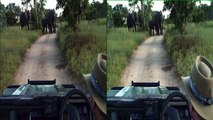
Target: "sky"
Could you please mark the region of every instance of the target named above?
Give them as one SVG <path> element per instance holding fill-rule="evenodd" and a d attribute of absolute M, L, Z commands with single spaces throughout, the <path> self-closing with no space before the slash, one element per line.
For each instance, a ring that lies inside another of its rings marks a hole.
<path fill-rule="evenodd" d="M 123 6 L 125 6 L 129 9 L 131 9 L 128 4 L 128 0 L 108 0 L 108 4 L 112 6 L 113 7 L 117 4 L 123 4 Z M 156 1 L 158 0 L 153 0 L 153 4 L 154 2 L 152 9 L 154 11 L 162 11 L 164 3 L 163 4 L 163 0 L 160 0 Z M 163 11 L 163 15 L 167 18 L 170 13 L 169 11 Z M 201 4 L 205 4 L 210 5 L 210 1 L 201 1 Z M 139 5 L 140 7 L 140 4 Z"/>
<path fill-rule="evenodd" d="M 123 6 L 126 6 L 129 10 L 128 0 L 108 0 L 108 3 L 113 7 L 117 4 L 123 4 Z M 156 11 L 160 11 L 161 10 L 162 12 L 163 7 L 164 3 L 163 5 L 163 0 L 158 0 L 160 1 L 154 0 L 154 4 L 153 5 L 152 10 Z M 54 9 L 56 8 L 57 0 L 47 0 L 45 8 L 48 9 Z M 21 0 L 1 0 L 1 4 L 2 2 L 5 6 L 9 4 L 10 3 L 16 3 L 16 5 L 22 6 L 21 4 Z M 163 14 L 166 18 L 169 14 L 169 11 L 165 11 L 164 13 L 163 11 Z M 60 9 L 56 10 L 56 13 L 59 15 L 63 10 L 64 9 Z M 203 1 L 200 3 L 208 3 L 206 4 L 210 5 L 210 1 Z M 94 0 L 96 1 L 102 2 L 104 0 Z M 93 0 L 89 0 L 89 2 L 90 4 Z M 30 0 L 32 1 L 34 0 Z"/>
<path fill-rule="evenodd" d="M 45 9 L 55 9 L 56 8 L 57 0 L 45 0 L 47 1 L 46 4 Z M 6 6 L 10 3 L 16 3 L 14 4 L 18 5 L 22 7 L 21 0 L 0 0 L 2 4 L 4 4 Z M 62 14 L 63 9 L 59 9 L 55 11 L 57 12 L 56 13 L 59 15 L 61 12 Z M 96 0 L 94 1 L 98 1 L 102 3 L 103 0 Z M 90 3 L 94 0 L 89 0 L 89 4 Z M 33 0 L 31 0 L 32 6 L 33 4 Z M 38 1 L 40 0 L 36 0 Z"/>

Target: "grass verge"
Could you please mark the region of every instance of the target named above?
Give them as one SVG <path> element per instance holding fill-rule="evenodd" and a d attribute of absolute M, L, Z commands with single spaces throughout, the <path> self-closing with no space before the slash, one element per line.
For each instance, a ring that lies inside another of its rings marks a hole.
<path fill-rule="evenodd" d="M 20 27 L 16 26 L 12 26 L 14 27 L 7 27 L 0 31 L 0 56 L 1 54 L 0 61 L 0 90 L 1 94 L 2 92 L 6 86 L 7 86 L 14 83 L 14 79 L 15 75 L 17 69 L 21 63 L 25 54 L 27 48 L 30 47 L 31 43 L 34 42 L 41 32 L 37 31 L 34 31 L 20 30 Z"/>
<path fill-rule="evenodd" d="M 207 22 L 204 24 L 196 24 L 198 25 L 193 24 L 189 24 L 187 27 L 187 34 L 185 35 L 181 35 L 174 31 L 168 30 L 167 31 L 164 38 L 164 43 L 166 47 L 166 49 L 177 68 L 178 71 L 181 76 L 187 76 L 191 74 L 191 71 L 195 61 L 196 56 L 200 55 L 204 56 L 212 62 L 213 62 L 213 53 L 212 55 L 213 47 L 213 40 L 212 42 L 213 37 L 212 32 L 213 34 L 213 22 L 211 21 L 212 22 Z"/>
<path fill-rule="evenodd" d="M 109 90 L 111 87 L 120 85 L 120 81 L 122 73 L 128 63 L 131 56 L 131 55 L 138 45 L 142 42 L 144 38 L 147 34 L 142 32 L 129 32 L 128 33 L 127 28 L 113 28 L 108 32 L 107 37 L 107 49 L 108 65 L 107 69 L 108 73 L 107 78 L 108 79 L 107 84 L 107 89 Z"/>
<path fill-rule="evenodd" d="M 101 52 L 105 53 L 106 51 L 106 20 L 104 19 L 97 19 L 99 20 L 87 21 L 81 21 L 79 25 L 79 29 L 77 33 L 74 33 L 70 28 L 64 27 L 58 32 L 58 40 L 60 48 L 66 59 L 70 68 L 72 74 L 76 77 L 80 79 L 82 76 L 82 74 L 86 74 L 90 73 L 94 66 L 96 62 L 98 53 L 102 53 Z"/>

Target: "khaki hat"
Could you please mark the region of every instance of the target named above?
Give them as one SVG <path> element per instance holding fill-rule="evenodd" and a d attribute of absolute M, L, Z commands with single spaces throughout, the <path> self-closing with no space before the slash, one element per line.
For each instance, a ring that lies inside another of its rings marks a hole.
<path fill-rule="evenodd" d="M 91 74 L 89 74 L 83 75 L 92 96 L 98 106 L 102 112 L 106 114 L 106 90 L 107 74 L 107 58 L 105 54 L 101 53 L 99 53 L 97 58 L 97 62 L 94 67 Z"/>
<path fill-rule="evenodd" d="M 193 106 L 199 115 L 205 119 L 209 120 L 212 119 L 213 119 L 213 67 L 210 61 L 206 59 L 207 58 L 201 56 L 197 56 L 194 67 L 193 67 L 192 71 L 191 76 L 186 77 L 182 77 L 182 79 L 186 94 L 188 95 Z"/>

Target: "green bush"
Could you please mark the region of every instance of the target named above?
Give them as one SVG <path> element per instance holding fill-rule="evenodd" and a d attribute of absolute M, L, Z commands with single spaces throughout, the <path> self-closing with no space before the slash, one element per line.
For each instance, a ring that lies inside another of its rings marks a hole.
<path fill-rule="evenodd" d="M 37 37 L 42 33 L 37 30 L 38 31 L 32 31 L 20 30 L 20 27 L 12 26 L 14 27 L 6 27 L 1 31 L 0 32 L 0 56 L 1 54 L 0 59 L 0 92 L 2 92 L 6 86 L 13 84 L 15 79 L 14 80 L 15 74 L 16 72 L 20 64 L 21 64 L 26 51 L 30 46 L 37 38 Z"/>
<path fill-rule="evenodd" d="M 207 24 L 189 24 L 187 27 L 187 34 L 184 34 L 182 35 L 175 31 L 167 30 L 167 31 L 164 38 L 164 43 L 166 47 L 166 49 L 177 68 L 178 71 L 180 75 L 185 76 L 189 75 L 191 72 L 196 56 L 200 55 L 204 56 L 209 59 L 213 62 L 213 53 L 212 55 L 213 47 L 213 40 L 212 42 L 213 36 L 210 35 L 213 33 L 213 27 L 207 27 L 207 25 L 211 25 L 208 21 Z"/>
<path fill-rule="evenodd" d="M 63 28 L 59 31 L 58 35 L 59 43 L 61 49 L 69 65 L 70 69 L 74 76 L 80 79 L 84 73 L 85 74 L 90 73 L 93 68 L 93 67 L 96 62 L 98 53 L 105 52 L 106 52 L 106 25 L 102 23 L 107 21 L 103 19 L 100 20 L 86 21 L 82 21 L 79 25 L 79 29 L 77 33 L 74 33 L 71 29 L 67 28 Z"/>
<path fill-rule="evenodd" d="M 107 87 L 108 91 L 111 87 L 117 86 L 121 84 L 120 82 L 121 76 L 123 71 L 127 65 L 130 59 L 133 52 L 141 42 L 143 42 L 144 39 L 147 34 L 142 32 L 128 32 L 127 28 L 121 27 L 123 28 L 114 28 L 110 29 L 107 35 L 107 50 L 108 64 L 107 68 L 108 72 L 107 79 L 108 79 L 107 83 Z"/>

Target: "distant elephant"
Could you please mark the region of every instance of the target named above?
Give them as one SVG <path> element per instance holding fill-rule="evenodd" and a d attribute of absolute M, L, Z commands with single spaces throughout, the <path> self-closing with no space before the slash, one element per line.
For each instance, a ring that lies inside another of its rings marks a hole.
<path fill-rule="evenodd" d="M 30 14 L 29 16 L 29 11 L 24 11 L 26 12 L 21 12 L 20 15 L 20 24 L 22 31 L 24 27 L 27 26 L 27 27 L 29 31 L 29 20 Z"/>
<path fill-rule="evenodd" d="M 42 30 L 44 34 L 47 33 L 47 26 L 48 28 L 47 24 L 47 20 L 44 16 L 44 18 L 42 18 Z"/>
<path fill-rule="evenodd" d="M 163 32 L 163 20 L 162 13 L 161 12 L 158 12 L 154 15 L 153 19 L 149 21 L 149 25 L 150 35 L 154 35 L 154 29 L 156 31 L 156 35 L 160 35 L 161 34 L 162 36 Z"/>
<path fill-rule="evenodd" d="M 132 27 L 135 32 L 136 30 L 136 25 L 137 17 L 135 12 L 131 13 L 129 13 L 127 17 L 127 24 L 128 30 L 129 32 Z"/>
<path fill-rule="evenodd" d="M 49 31 L 49 33 L 55 33 L 56 31 L 56 20 L 55 11 L 53 10 L 49 10 L 46 15 L 47 24 Z"/>
<path fill-rule="evenodd" d="M 41 21 L 42 25 L 42 29 L 43 33 L 47 33 L 47 27 L 49 32 L 50 33 L 55 33 L 56 31 L 56 20 L 55 11 L 53 10 L 48 10 L 46 14 L 42 19 Z"/>
<path fill-rule="evenodd" d="M 163 32 L 163 18 L 161 10 L 159 13 L 158 11 L 154 17 L 155 21 L 155 28 L 157 35 L 160 35 L 161 34 L 162 36 Z"/>
<path fill-rule="evenodd" d="M 154 35 L 155 25 L 154 21 L 152 20 L 150 20 L 149 23 L 149 31 L 151 32 L 149 32 L 151 36 Z"/>

